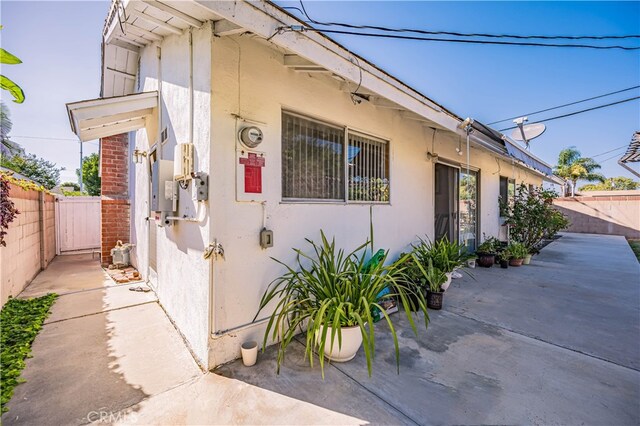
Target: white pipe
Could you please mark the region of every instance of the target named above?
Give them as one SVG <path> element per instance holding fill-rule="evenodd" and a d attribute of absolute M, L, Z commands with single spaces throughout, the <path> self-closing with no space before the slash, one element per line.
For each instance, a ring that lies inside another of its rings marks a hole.
<path fill-rule="evenodd" d="M 204 202 L 198 202 L 198 205 L 196 217 L 180 216 L 168 216 L 165 218 L 166 220 L 190 222 L 199 223 L 203 222 L 206 217 L 206 208 L 201 208 L 204 204 Z"/>
<path fill-rule="evenodd" d="M 194 98 L 193 75 L 193 46 L 192 29 L 190 26 L 189 31 L 189 139 L 188 143 L 193 143 L 194 129 Z"/>

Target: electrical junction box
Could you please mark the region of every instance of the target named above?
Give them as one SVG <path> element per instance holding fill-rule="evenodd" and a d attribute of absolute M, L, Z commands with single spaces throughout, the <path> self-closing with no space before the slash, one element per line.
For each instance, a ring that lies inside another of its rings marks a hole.
<path fill-rule="evenodd" d="M 200 172 L 194 174 L 193 180 L 194 186 L 193 191 L 194 191 L 193 195 L 193 199 L 197 201 L 208 201 L 208 174 Z"/>
<path fill-rule="evenodd" d="M 273 247 L 273 232 L 272 230 L 268 230 L 265 228 L 263 228 L 260 233 L 260 244 L 263 249 L 270 248 L 268 247 Z"/>
<path fill-rule="evenodd" d="M 173 180 L 174 162 L 169 160 L 157 160 L 152 165 L 151 211 L 158 212 L 172 212 L 176 211 L 177 205 L 177 184 Z"/>
<path fill-rule="evenodd" d="M 174 149 L 174 162 L 173 179 L 177 181 L 189 181 L 192 177 L 194 158 L 194 145 L 191 143 L 182 143 L 176 145 Z"/>

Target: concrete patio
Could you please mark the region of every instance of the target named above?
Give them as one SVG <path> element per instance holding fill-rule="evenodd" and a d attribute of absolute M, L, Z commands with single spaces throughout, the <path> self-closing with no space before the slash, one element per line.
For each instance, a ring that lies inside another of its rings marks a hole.
<path fill-rule="evenodd" d="M 1 422 L 5 424 L 83 424 L 89 422 L 123 424 L 596 424 L 638 424 L 640 420 L 640 301 L 639 264 L 622 237 L 568 234 L 546 247 L 531 265 L 506 270 L 477 268 L 471 272 L 475 276 L 455 280 L 445 297 L 445 307 L 441 312 L 430 311 L 431 325 L 414 337 L 402 313 L 392 315 L 399 331 L 402 367 L 397 375 L 391 340 L 385 324 L 376 325 L 376 357 L 373 376 L 369 379 L 362 350 L 351 363 L 328 365 L 324 382 L 317 366 L 312 370 L 303 359 L 304 345 L 293 342 L 279 377 L 275 372 L 275 348 L 269 348 L 254 367 L 245 368 L 239 360 L 207 374 L 201 373 L 178 334 L 151 293 L 130 292 L 127 285 L 114 285 L 91 259 L 60 257 L 24 291 L 31 296 L 63 290 L 34 346 L 22 376 L 28 381 L 18 387 Z"/>
<path fill-rule="evenodd" d="M 218 374 L 343 413 L 369 423 L 447 424 L 638 424 L 640 420 L 640 266 L 623 237 L 566 233 L 562 238 L 546 247 L 531 265 L 506 270 L 478 268 L 472 271 L 475 280 L 468 277 L 454 281 L 446 295 L 444 311 L 432 312 L 429 329 L 414 336 L 402 314 L 393 315 L 400 331 L 401 359 L 400 375 L 396 374 L 392 343 L 384 323 L 376 326 L 376 357 L 373 376 L 369 379 L 362 350 L 352 362 L 331 365 L 324 383 L 317 367 L 312 371 L 303 360 L 304 346 L 300 343 L 292 345 L 280 375 L 275 375 L 275 350 L 269 349 L 256 366 L 248 369 L 238 362 L 217 369 Z"/>

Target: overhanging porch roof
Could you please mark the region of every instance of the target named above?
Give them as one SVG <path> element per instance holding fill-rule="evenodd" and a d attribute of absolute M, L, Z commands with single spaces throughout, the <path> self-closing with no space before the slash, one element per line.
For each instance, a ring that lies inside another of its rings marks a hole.
<path fill-rule="evenodd" d="M 82 142 L 136 130 L 145 127 L 147 118 L 155 116 L 159 94 L 155 91 L 130 95 L 81 101 L 66 104 L 72 130 Z"/>

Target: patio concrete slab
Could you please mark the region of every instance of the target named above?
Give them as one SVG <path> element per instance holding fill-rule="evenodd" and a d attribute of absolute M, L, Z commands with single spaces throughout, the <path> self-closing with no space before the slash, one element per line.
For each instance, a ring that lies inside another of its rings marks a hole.
<path fill-rule="evenodd" d="M 535 256 L 531 265 L 506 269 L 497 268 L 477 268 L 471 272 L 476 280 L 467 277 L 453 282 L 445 297 L 446 310 L 522 334 L 640 371 L 640 266 L 624 237 L 566 233 Z"/>
<path fill-rule="evenodd" d="M 37 297 L 53 292 L 61 294 L 95 288 L 112 286 L 115 284 L 101 268 L 99 259 L 92 258 L 92 254 L 87 254 L 65 255 L 60 255 L 56 256 L 48 268 L 40 273 L 18 297 L 24 298 Z"/>
<path fill-rule="evenodd" d="M 275 374 L 275 348 L 269 348 L 255 367 L 245 368 L 239 360 L 216 370 L 218 374 L 373 423 L 464 424 L 640 424 L 640 373 L 637 368 L 640 309 L 638 263 L 622 237 L 565 234 L 561 239 L 545 248 L 532 265 L 505 270 L 497 268 L 473 270 L 475 281 L 467 277 L 455 281 L 445 296 L 444 311 L 430 311 L 431 325 L 414 337 L 403 312 L 392 315 L 399 334 L 401 353 L 400 375 L 396 373 L 393 345 L 385 323 L 376 325 L 376 354 L 373 377 L 369 378 L 362 349 L 352 362 L 328 366 L 327 373 L 342 378 L 340 384 L 323 382 L 318 368 L 311 369 L 302 361 L 301 348 L 296 348 L 288 355 L 280 377 Z M 361 414 L 369 410 L 385 409 L 391 405 L 393 421 Z M 356 395 L 374 396 L 378 399 L 365 404 L 351 400 Z"/>

